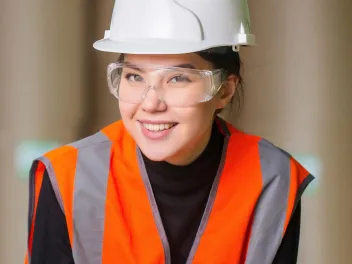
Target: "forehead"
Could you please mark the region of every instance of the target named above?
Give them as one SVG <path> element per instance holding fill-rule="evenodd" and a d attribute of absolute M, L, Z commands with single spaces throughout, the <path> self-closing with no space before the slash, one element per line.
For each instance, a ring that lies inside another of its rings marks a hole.
<path fill-rule="evenodd" d="M 185 54 L 156 55 L 152 54 L 151 55 L 137 54 L 124 54 L 124 61 L 129 62 L 135 64 L 153 64 L 158 65 L 173 66 L 183 64 L 189 64 L 193 65 L 196 69 L 200 69 L 204 70 L 213 68 L 211 63 L 205 60 L 201 57 L 195 53 L 189 53 Z"/>

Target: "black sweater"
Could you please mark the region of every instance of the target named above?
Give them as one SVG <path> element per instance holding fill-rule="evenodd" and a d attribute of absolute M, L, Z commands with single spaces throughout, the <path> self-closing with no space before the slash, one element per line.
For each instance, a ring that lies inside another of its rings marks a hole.
<path fill-rule="evenodd" d="M 214 126 L 210 140 L 204 152 L 192 163 L 186 166 L 176 166 L 163 162 L 155 162 L 143 157 L 167 237 L 170 245 L 172 264 L 184 264 L 190 251 L 205 208 L 208 196 L 220 162 L 224 138 L 222 134 Z M 47 173 L 45 173 L 39 197 L 33 241 L 31 264 L 74 264 L 69 240 L 65 217 L 57 201 Z M 273 264 L 296 264 L 298 249 L 300 229 L 300 203 L 299 203 L 289 225 L 279 250 Z"/>

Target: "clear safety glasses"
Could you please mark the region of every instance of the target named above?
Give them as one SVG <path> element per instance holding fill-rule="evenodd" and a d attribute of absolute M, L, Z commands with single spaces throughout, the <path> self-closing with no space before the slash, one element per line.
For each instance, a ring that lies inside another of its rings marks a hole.
<path fill-rule="evenodd" d="M 108 67 L 107 75 L 110 92 L 117 98 L 122 101 L 127 103 L 138 104 L 142 102 L 150 91 L 154 90 L 159 100 L 170 106 L 177 107 L 187 107 L 195 105 L 199 103 L 208 101 L 214 97 L 221 87 L 222 83 L 226 78 L 225 73 L 222 69 L 216 70 L 201 70 L 179 67 L 173 67 L 150 65 L 136 65 L 128 63 L 111 63 Z"/>

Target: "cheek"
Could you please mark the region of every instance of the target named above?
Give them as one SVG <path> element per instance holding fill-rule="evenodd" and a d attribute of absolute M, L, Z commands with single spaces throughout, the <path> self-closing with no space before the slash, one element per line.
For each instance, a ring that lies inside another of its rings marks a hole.
<path fill-rule="evenodd" d="M 120 102 L 119 107 L 121 118 L 124 124 L 124 125 L 131 135 L 136 136 L 136 127 L 134 122 L 133 119 L 138 109 L 138 106 L 131 104 Z"/>
<path fill-rule="evenodd" d="M 196 107 L 188 108 L 181 110 L 183 111 L 178 111 L 178 113 L 179 119 L 181 123 L 187 124 L 188 129 L 198 129 L 208 125 L 212 120 L 216 109 L 215 108 L 212 102 L 206 102 L 208 103 L 201 104 Z"/>
<path fill-rule="evenodd" d="M 138 108 L 137 105 L 125 103 L 120 101 L 119 105 L 119 109 L 120 111 L 121 117 L 124 121 L 128 121 L 133 118 Z"/>

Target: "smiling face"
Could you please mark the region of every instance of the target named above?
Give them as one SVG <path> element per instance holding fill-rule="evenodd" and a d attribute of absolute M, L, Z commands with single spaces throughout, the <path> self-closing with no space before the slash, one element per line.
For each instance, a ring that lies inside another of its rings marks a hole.
<path fill-rule="evenodd" d="M 230 100 L 235 90 L 235 81 L 233 78 L 228 80 L 218 94 L 209 101 L 188 107 L 176 107 L 167 105 L 167 101 L 161 101 L 159 96 L 155 90 L 151 88 L 140 103 L 129 103 L 122 101 L 119 102 L 120 113 L 125 126 L 138 145 L 145 156 L 154 161 L 165 161 L 177 165 L 185 165 L 190 163 L 198 157 L 206 147 L 210 137 L 215 111 L 224 107 Z M 173 66 L 182 65 L 201 70 L 209 70 L 213 69 L 212 64 L 193 52 L 189 54 L 173 55 L 139 55 L 125 54 L 124 61 L 134 65 L 150 64 L 155 65 Z M 139 80 L 137 76 L 128 76 L 134 81 Z M 121 86 L 126 81 L 122 75 Z"/>

